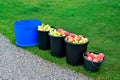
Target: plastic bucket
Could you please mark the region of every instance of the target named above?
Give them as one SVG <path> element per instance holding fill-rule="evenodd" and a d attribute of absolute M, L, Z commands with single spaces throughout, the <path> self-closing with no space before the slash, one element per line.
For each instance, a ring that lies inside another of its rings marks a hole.
<path fill-rule="evenodd" d="M 93 72 L 97 72 L 99 70 L 100 66 L 104 60 L 100 62 L 94 62 L 90 61 L 85 58 L 85 53 L 83 54 L 84 62 L 84 68 L 89 71 Z M 97 54 L 99 53 L 95 52 L 93 53 Z M 104 59 L 105 59 L 105 58 L 104 57 Z"/>
<path fill-rule="evenodd" d="M 27 46 L 33 46 L 38 45 L 38 37 L 37 30 L 36 30 L 38 25 L 41 25 L 43 23 L 39 20 L 18 20 L 20 21 L 16 21 L 14 24 L 14 28 L 16 40 L 16 44 L 19 46 L 24 46 L 22 47 Z"/>
<path fill-rule="evenodd" d="M 39 49 L 47 50 L 50 49 L 50 40 L 48 34 L 49 31 L 38 31 L 38 45 Z"/>
<path fill-rule="evenodd" d="M 70 43 L 65 40 L 66 46 L 66 60 L 68 64 L 75 66 L 83 64 L 83 53 L 86 52 L 87 48 L 87 46 L 89 42 L 88 42 L 84 44 L 76 44 Z"/>
<path fill-rule="evenodd" d="M 50 43 L 51 55 L 56 57 L 61 58 L 65 56 L 65 45 L 64 38 L 66 37 L 61 37 L 51 36 L 49 33 L 50 39 Z"/>

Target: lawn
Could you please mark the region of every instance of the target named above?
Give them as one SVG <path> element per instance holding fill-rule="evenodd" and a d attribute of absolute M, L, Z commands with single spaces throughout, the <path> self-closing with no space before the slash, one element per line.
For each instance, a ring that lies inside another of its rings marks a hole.
<path fill-rule="evenodd" d="M 15 20 L 28 19 L 37 19 L 42 20 L 43 23 L 52 25 L 57 27 L 58 28 L 63 28 L 68 31 L 78 34 L 81 34 L 86 36 L 89 38 L 90 42 L 88 46 L 88 51 L 104 52 L 106 57 L 104 62 L 101 66 L 100 70 L 96 73 L 94 73 L 87 71 L 81 66 L 73 67 L 67 64 L 66 63 L 65 58 L 60 59 L 58 58 L 52 57 L 49 50 L 47 51 L 39 50 L 37 46 L 33 47 L 27 47 L 23 49 L 25 49 L 32 52 L 36 55 L 43 58 L 44 59 L 61 66 L 68 68 L 77 72 L 96 79 L 99 80 L 103 80 L 101 79 L 108 80 L 117 80 L 119 79 L 120 71 L 120 50 L 119 52 L 120 46 L 120 42 L 119 44 L 120 38 L 120 1 L 118 0 L 30 0 L 0 0 L 0 33 L 1 33 L 8 38 L 11 42 L 11 43 L 15 45 L 14 24 Z"/>

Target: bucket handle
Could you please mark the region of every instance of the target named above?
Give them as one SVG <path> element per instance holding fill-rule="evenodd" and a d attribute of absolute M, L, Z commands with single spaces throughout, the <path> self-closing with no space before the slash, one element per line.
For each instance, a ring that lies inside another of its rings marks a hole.
<path fill-rule="evenodd" d="M 32 28 L 29 26 L 27 27 L 25 27 L 24 30 L 28 30 Z"/>
<path fill-rule="evenodd" d="M 32 27 L 30 25 L 26 27 L 25 26 L 24 30 L 28 30 Z M 25 23 L 29 23 L 29 20 L 26 20 Z"/>

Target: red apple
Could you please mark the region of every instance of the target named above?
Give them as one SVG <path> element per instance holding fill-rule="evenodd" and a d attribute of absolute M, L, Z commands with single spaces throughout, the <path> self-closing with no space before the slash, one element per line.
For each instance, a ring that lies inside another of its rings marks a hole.
<path fill-rule="evenodd" d="M 98 55 L 98 59 L 97 57 L 98 61 L 103 61 L 103 57 L 102 57 Z"/>
<path fill-rule="evenodd" d="M 70 36 L 67 36 L 66 39 L 68 41 Z"/>
<path fill-rule="evenodd" d="M 63 34 L 65 35 L 65 31 L 63 29 L 62 31 L 58 33 Z"/>
<path fill-rule="evenodd" d="M 67 36 L 66 38 L 68 42 L 73 42 L 74 38 L 70 36 Z"/>
<path fill-rule="evenodd" d="M 94 54 L 94 59 L 97 59 L 98 57 L 98 55 L 96 54 Z"/>
<path fill-rule="evenodd" d="M 85 55 L 88 60 L 95 62 L 100 62 L 104 60 L 104 54 L 103 53 L 97 54 L 96 54 L 92 52 L 86 52 L 86 54 Z"/>
<path fill-rule="evenodd" d="M 98 62 L 98 60 L 97 59 L 93 59 L 93 62 Z"/>
<path fill-rule="evenodd" d="M 104 54 L 102 53 L 100 53 L 99 56 L 102 56 L 100 57 L 104 58 Z"/>
<path fill-rule="evenodd" d="M 56 30 L 59 32 L 64 31 L 62 28 L 60 28 Z"/>
<path fill-rule="evenodd" d="M 83 38 L 81 36 L 77 36 L 77 41 L 79 41 Z"/>
<path fill-rule="evenodd" d="M 75 34 L 71 33 L 70 36 L 74 38 L 75 36 Z"/>
<path fill-rule="evenodd" d="M 86 54 L 84 55 L 89 56 L 90 54 L 90 52 L 86 52 Z"/>
<path fill-rule="evenodd" d="M 68 32 L 66 31 L 63 33 L 67 36 L 71 33 Z"/>
<path fill-rule="evenodd" d="M 89 57 L 90 55 L 93 59 L 94 57 L 94 53 L 90 53 Z"/>
<path fill-rule="evenodd" d="M 92 57 L 88 56 L 87 59 L 90 61 L 92 61 Z"/>

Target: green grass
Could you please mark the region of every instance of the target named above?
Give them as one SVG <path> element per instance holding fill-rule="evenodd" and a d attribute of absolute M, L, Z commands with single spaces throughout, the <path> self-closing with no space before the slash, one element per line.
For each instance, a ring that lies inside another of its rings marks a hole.
<path fill-rule="evenodd" d="M 104 52 L 106 57 L 105 61 L 101 66 L 100 70 L 96 73 L 94 73 L 87 71 L 81 66 L 73 67 L 67 64 L 66 63 L 65 58 L 60 59 L 58 58 L 52 57 L 49 50 L 47 51 L 40 50 L 36 47 L 31 47 L 23 48 L 29 51 L 33 52 L 33 54 L 37 55 L 42 58 L 59 65 L 65 67 L 66 67 L 75 71 L 96 79 L 99 80 L 103 79 L 112 80 L 117 80 L 119 79 L 120 69 L 120 50 L 119 52 L 120 46 L 120 42 L 119 44 L 120 38 L 120 1 L 118 0 L 31 0 L 33 1 L 27 0 L 0 0 L 0 32 L 4 35 L 15 45 L 14 25 L 15 20 L 28 19 L 39 19 L 43 21 L 44 23 L 56 26 L 58 28 L 64 28 L 64 29 L 77 34 L 81 34 L 86 36 L 89 38 L 90 42 L 88 46 L 88 51 Z"/>

